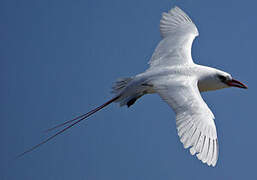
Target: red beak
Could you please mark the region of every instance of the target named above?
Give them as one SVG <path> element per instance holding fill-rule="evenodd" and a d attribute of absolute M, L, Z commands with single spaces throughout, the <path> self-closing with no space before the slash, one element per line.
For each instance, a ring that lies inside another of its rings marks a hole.
<path fill-rule="evenodd" d="M 227 85 L 232 87 L 236 87 L 246 89 L 248 89 L 248 87 L 242 83 L 236 80 L 232 79 L 232 80 L 227 81 Z"/>

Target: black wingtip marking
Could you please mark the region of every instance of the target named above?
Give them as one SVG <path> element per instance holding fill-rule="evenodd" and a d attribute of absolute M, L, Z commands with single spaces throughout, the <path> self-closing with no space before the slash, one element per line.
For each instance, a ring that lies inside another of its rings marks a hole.
<path fill-rule="evenodd" d="M 128 108 L 136 102 L 137 98 L 133 98 L 127 102 L 127 104 Z"/>

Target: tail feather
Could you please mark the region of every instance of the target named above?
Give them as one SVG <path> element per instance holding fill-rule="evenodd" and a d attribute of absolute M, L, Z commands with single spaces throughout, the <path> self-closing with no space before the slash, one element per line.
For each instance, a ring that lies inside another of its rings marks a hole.
<path fill-rule="evenodd" d="M 73 123 L 64 128 L 53 135 L 44 140 L 38 144 L 25 151 L 17 156 L 17 158 L 21 157 L 26 154 L 34 150 L 40 146 L 46 143 L 57 136 L 58 135 L 69 129 L 80 122 L 92 115 L 103 108 L 115 101 L 120 97 L 118 96 L 117 96 L 112 99 L 92 110 L 87 113 L 77 117 L 71 120 L 65 122 L 50 129 L 48 130 L 52 130 L 65 125 L 71 123 Z"/>
<path fill-rule="evenodd" d="M 80 122 L 87 118 L 95 113 L 113 102 L 117 102 L 120 103 L 120 106 L 126 105 L 129 107 L 135 103 L 137 99 L 138 99 L 142 96 L 147 93 L 147 88 L 146 84 L 141 81 L 135 80 L 136 81 L 131 81 L 135 79 L 130 77 L 129 77 L 127 78 L 121 78 L 116 81 L 112 88 L 112 93 L 116 94 L 115 95 L 114 98 L 110 100 L 98 107 L 92 110 L 87 113 L 77 117 L 71 120 L 69 120 L 65 122 L 47 130 L 48 131 L 46 132 L 51 131 L 64 126 L 67 125 L 66 127 L 59 131 L 58 131 L 53 135 L 47 138 L 38 144 L 25 151 L 17 156 L 17 158 L 22 156 L 34 150 L 40 146 L 46 143 L 57 136 L 58 135 L 69 129 Z"/>
<path fill-rule="evenodd" d="M 127 77 L 125 78 L 121 78 L 117 80 L 114 84 L 112 88 L 112 93 L 116 94 L 116 96 L 120 96 L 121 97 L 114 102 L 120 103 L 120 107 L 121 106 L 127 105 L 129 107 L 135 103 L 137 99 L 144 95 L 144 92 L 139 90 L 141 87 L 136 85 L 140 85 L 133 82 L 132 83 L 133 77 Z"/>
<path fill-rule="evenodd" d="M 117 94 L 121 93 L 122 89 L 123 91 L 125 87 L 126 88 L 129 83 L 134 79 L 130 77 L 126 77 L 128 78 L 121 78 L 116 81 L 112 87 L 112 93 Z"/>

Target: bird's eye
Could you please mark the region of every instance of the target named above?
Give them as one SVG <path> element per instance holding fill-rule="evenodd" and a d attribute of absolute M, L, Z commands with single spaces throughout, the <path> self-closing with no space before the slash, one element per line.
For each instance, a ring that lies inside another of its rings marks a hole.
<path fill-rule="evenodd" d="M 222 75 L 218 75 L 218 78 L 223 82 L 227 80 L 227 77 Z"/>

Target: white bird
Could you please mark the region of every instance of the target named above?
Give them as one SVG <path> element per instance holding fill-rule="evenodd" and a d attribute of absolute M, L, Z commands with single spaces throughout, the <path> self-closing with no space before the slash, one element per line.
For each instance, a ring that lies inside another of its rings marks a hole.
<path fill-rule="evenodd" d="M 44 141 L 19 155 L 19 157 L 31 151 L 50 140 L 101 109 L 113 102 L 120 103 L 121 106 L 125 105 L 130 106 L 134 104 L 136 100 L 146 94 L 158 93 L 165 102 L 173 109 L 176 115 L 176 123 L 179 137 L 185 148 L 190 148 L 190 153 L 197 156 L 198 159 L 209 165 L 215 166 L 218 158 L 218 145 L 217 134 L 213 114 L 201 97 L 200 92 L 208 91 L 231 87 L 237 87 L 247 89 L 247 86 L 240 82 L 233 79 L 231 75 L 218 69 L 200 65 L 194 63 L 191 56 L 191 49 L 193 41 L 198 34 L 198 30 L 190 18 L 179 7 L 174 7 L 167 13 L 163 12 L 160 24 L 160 30 L 162 39 L 155 50 L 149 62 L 150 66 L 146 71 L 133 77 L 119 79 L 113 87 L 114 98 L 93 110 L 85 114 L 63 123 L 48 130 L 52 130 L 70 123 L 70 125 L 55 134 Z"/>

